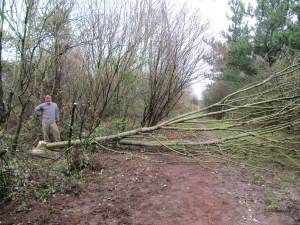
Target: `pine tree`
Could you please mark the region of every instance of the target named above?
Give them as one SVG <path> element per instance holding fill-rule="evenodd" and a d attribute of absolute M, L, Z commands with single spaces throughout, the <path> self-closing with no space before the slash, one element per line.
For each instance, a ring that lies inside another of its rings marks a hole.
<path fill-rule="evenodd" d="M 232 15 L 227 17 L 230 21 L 229 32 L 225 37 L 227 41 L 226 43 L 227 49 L 227 54 L 225 58 L 227 66 L 224 72 L 225 79 L 233 80 L 237 80 L 240 76 L 241 72 L 247 75 L 251 75 L 255 73 L 252 64 L 252 47 L 251 42 L 250 29 L 246 20 L 248 14 L 248 10 L 246 10 L 245 6 L 241 0 L 230 0 L 229 4 L 232 14 Z"/>
<path fill-rule="evenodd" d="M 257 7 L 255 11 L 255 16 L 257 21 L 255 33 L 255 54 L 260 56 L 264 58 L 268 63 L 271 67 L 276 60 L 285 46 L 283 39 L 286 34 L 288 18 L 288 15 L 290 7 L 290 0 L 257 0 Z"/>

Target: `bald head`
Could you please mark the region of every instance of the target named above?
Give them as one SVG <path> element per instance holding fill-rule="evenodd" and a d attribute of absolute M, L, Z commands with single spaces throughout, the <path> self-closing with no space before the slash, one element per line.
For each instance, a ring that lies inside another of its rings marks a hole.
<path fill-rule="evenodd" d="M 46 95 L 45 97 L 44 95 L 44 99 L 45 103 L 50 104 L 52 101 L 52 97 L 50 95 Z"/>

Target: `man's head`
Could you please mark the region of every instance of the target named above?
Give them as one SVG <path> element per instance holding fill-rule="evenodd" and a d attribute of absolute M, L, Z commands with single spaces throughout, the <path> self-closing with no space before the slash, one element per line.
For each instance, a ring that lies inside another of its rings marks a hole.
<path fill-rule="evenodd" d="M 51 104 L 52 100 L 52 97 L 50 95 L 46 95 L 45 97 L 44 95 L 44 99 L 45 103 L 50 104 Z"/>

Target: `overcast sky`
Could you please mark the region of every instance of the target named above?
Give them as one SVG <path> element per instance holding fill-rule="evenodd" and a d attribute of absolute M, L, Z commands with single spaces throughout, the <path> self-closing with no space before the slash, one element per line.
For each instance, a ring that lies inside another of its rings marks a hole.
<path fill-rule="evenodd" d="M 199 13 L 203 14 L 203 18 L 209 22 L 209 32 L 212 36 L 216 38 L 220 37 L 220 32 L 226 30 L 229 24 L 227 18 L 226 19 L 226 14 L 229 10 L 228 4 L 228 0 L 194 0 L 186 1 L 182 0 L 178 0 L 176 1 L 188 2 L 185 4 L 188 4 L 192 6 L 192 7 L 199 8 Z M 208 79 L 203 78 L 193 85 L 192 84 L 193 93 L 197 96 L 198 100 L 202 98 L 202 94 L 206 87 L 211 81 Z"/>
<path fill-rule="evenodd" d="M 216 38 L 221 37 L 220 33 L 227 30 L 229 23 L 225 14 L 229 12 L 228 0 L 174 0 L 179 4 L 186 4 L 194 9 L 199 7 L 199 13 L 204 17 L 202 18 L 209 22 L 209 33 Z M 203 79 L 196 83 L 192 86 L 194 94 L 200 99 L 205 88 L 210 81 L 207 79 Z M 245 3 L 255 5 L 256 0 L 244 0 Z"/>

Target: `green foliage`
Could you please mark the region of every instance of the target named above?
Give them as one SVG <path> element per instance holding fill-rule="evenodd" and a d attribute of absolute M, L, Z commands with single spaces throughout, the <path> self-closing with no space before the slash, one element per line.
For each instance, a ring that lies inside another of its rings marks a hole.
<path fill-rule="evenodd" d="M 283 49 L 288 46 L 292 48 L 297 48 L 298 43 L 300 40 L 297 40 L 297 33 L 293 32 L 299 29 L 299 25 L 294 24 L 292 21 L 294 19 L 292 7 L 293 7 L 293 1 L 289 0 L 257 0 L 257 7 L 255 11 L 255 17 L 257 21 L 255 33 L 255 54 L 256 54 L 266 59 L 270 66 L 277 60 Z M 289 17 L 289 13 L 293 14 Z"/>
<path fill-rule="evenodd" d="M 32 168 L 33 171 L 37 172 L 41 175 L 43 175 L 43 177 L 38 177 L 37 182 L 37 187 L 34 191 L 35 196 L 38 200 L 43 201 L 47 200 L 49 197 L 58 192 L 63 192 L 66 184 L 67 183 L 72 179 L 72 175 L 70 172 L 67 161 L 66 159 L 65 159 L 58 162 L 53 165 L 41 165 L 40 163 L 36 163 L 35 168 Z"/>
<path fill-rule="evenodd" d="M 226 84 L 228 87 L 230 82 L 234 82 L 237 83 L 240 79 L 240 73 L 242 72 L 237 69 L 231 68 L 226 68 L 228 69 L 224 70 L 223 74 L 224 78 L 224 82 L 226 82 L 229 84 Z M 227 94 L 221 94 L 224 98 Z M 221 100 L 220 98 L 219 100 Z"/>
<path fill-rule="evenodd" d="M 255 70 L 253 66 L 252 53 L 252 46 L 251 41 L 250 30 L 246 21 L 246 17 L 249 10 L 245 10 L 245 6 L 241 0 L 230 0 L 229 3 L 232 15 L 228 17 L 230 21 L 230 25 L 228 30 L 228 34 L 224 35 L 227 41 L 225 46 L 226 50 L 223 56 L 225 67 L 223 71 L 225 80 L 238 81 L 240 77 L 242 72 L 247 75 L 251 75 L 255 74 Z"/>
<path fill-rule="evenodd" d="M 203 96 L 203 100 L 205 105 L 208 106 L 220 101 L 222 99 L 230 93 L 235 89 L 235 84 L 231 82 L 219 81 L 208 86 L 208 87 L 204 93 Z M 228 75 L 230 75 L 229 73 Z"/>
<path fill-rule="evenodd" d="M 229 3 L 231 13 L 228 17 L 230 24 L 228 31 L 224 36 L 226 39 L 226 43 L 213 46 L 219 55 L 214 62 L 218 64 L 225 81 L 240 83 L 242 77 L 257 75 L 257 56 L 263 59 L 271 66 L 282 56 L 285 57 L 291 53 L 293 60 L 294 50 L 300 50 L 300 25 L 299 21 L 300 15 L 300 5 L 299 1 L 291 0 L 257 0 L 257 6 L 255 10 L 249 8 L 247 10 L 244 4 L 241 0 L 230 0 Z M 254 27 L 250 29 L 247 22 L 251 17 L 256 19 L 256 23 Z M 249 80 L 245 79 L 239 87 L 243 86 Z"/>
<path fill-rule="evenodd" d="M 250 77 L 256 75 L 256 69 L 254 65 L 253 50 L 253 46 L 251 32 L 247 22 L 247 18 L 249 14 L 250 9 L 246 9 L 244 3 L 240 0 L 230 0 L 229 4 L 231 11 L 231 15 L 228 17 L 230 24 L 228 31 L 224 36 L 226 39 L 226 43 L 214 43 L 213 48 L 219 57 L 215 57 L 214 62 L 218 65 L 217 68 L 221 73 L 220 78 L 214 82 L 221 84 L 210 85 L 204 96 L 204 101 L 206 105 L 214 103 L 220 100 L 228 94 L 243 85 L 241 81 L 246 77 Z"/>
<path fill-rule="evenodd" d="M 79 183 L 80 181 L 80 172 L 74 171 L 76 172 L 71 173 L 66 159 L 57 162 L 53 164 L 42 163 L 30 159 L 23 155 L 23 158 L 9 157 L 6 164 L 1 167 L 0 174 L 0 199 L 10 199 L 18 202 L 17 211 L 24 211 L 28 210 L 27 204 L 34 198 L 39 201 L 43 202 L 58 192 L 63 192 L 68 189 L 68 186 Z"/>
<path fill-rule="evenodd" d="M 288 25 L 286 31 L 284 32 L 284 36 L 282 40 L 285 44 L 287 48 L 294 50 L 300 50 L 300 22 L 300 2 L 295 0 L 292 0 L 290 5 L 289 18 L 287 25 Z"/>
<path fill-rule="evenodd" d="M 115 133 L 119 133 L 117 132 L 123 131 L 127 128 L 128 124 L 128 122 L 126 118 L 124 119 L 114 118 L 111 123 L 110 127 L 112 134 Z"/>
<path fill-rule="evenodd" d="M 300 28 L 299 26 L 299 30 L 291 32 L 288 36 L 288 41 L 287 39 L 288 45 L 290 48 L 300 50 Z"/>
<path fill-rule="evenodd" d="M 246 32 L 249 31 L 247 24 L 246 22 L 245 24 L 245 17 L 247 13 L 244 3 L 240 0 L 230 0 L 229 5 L 232 15 L 227 17 L 231 22 L 228 30 L 229 34 L 225 36 L 228 42 L 234 42 L 238 39 L 242 37 L 246 37 L 250 34 Z"/>
<path fill-rule="evenodd" d="M 281 175 L 276 175 L 272 180 L 268 181 L 265 193 L 264 194 L 265 201 L 271 208 L 276 209 L 283 207 L 284 207 L 284 202 L 289 201 L 290 197 L 289 187 L 294 186 L 296 187 L 299 186 L 299 181 L 297 181 L 297 178 L 286 174 L 279 174 Z"/>
<path fill-rule="evenodd" d="M 230 24 L 228 32 L 224 37 L 226 38 L 226 43 L 214 43 L 213 49 L 219 53 L 214 62 L 218 65 L 217 69 L 221 72 L 215 80 L 215 84 L 209 86 L 204 95 L 204 101 L 205 105 L 209 105 L 219 101 L 228 94 L 246 85 L 251 82 L 265 79 L 268 74 L 272 71 L 279 71 L 286 66 L 285 62 L 295 61 L 297 57 L 297 52 L 300 48 L 300 25 L 299 21 L 300 15 L 300 5 L 299 1 L 291 0 L 257 0 L 257 6 L 255 10 L 247 9 L 241 0 L 230 0 L 229 4 L 231 11 L 229 18 Z M 255 18 L 256 23 L 252 30 L 250 29 L 247 22 L 250 17 Z"/>
<path fill-rule="evenodd" d="M 98 126 L 92 134 L 91 137 L 96 137 L 110 135 L 115 134 L 119 132 L 124 130 L 127 126 L 128 123 L 127 120 L 125 120 L 118 118 L 113 118 L 112 120 L 107 123 L 103 123 L 102 125 Z"/>
<path fill-rule="evenodd" d="M 239 71 L 243 72 L 248 75 L 252 75 L 256 73 L 254 68 L 253 63 L 251 52 L 252 52 L 252 47 L 249 41 L 249 37 L 239 37 L 233 42 L 229 43 L 229 48 L 230 50 L 227 57 L 228 57 L 227 68 L 224 72 L 228 70 L 236 70 L 235 76 L 238 78 L 240 74 Z"/>
<path fill-rule="evenodd" d="M 26 204 L 28 199 L 30 195 L 30 191 L 31 191 L 33 187 L 33 183 L 31 181 L 30 174 L 30 170 L 25 161 L 13 159 L 9 161 L 8 166 L 3 168 L 7 171 L 10 172 L 8 192 L 8 198 L 13 200 L 17 200 L 20 201 L 20 207 L 25 209 Z"/>
<path fill-rule="evenodd" d="M 9 183 L 9 176 L 10 172 L 7 167 L 8 167 L 7 162 L 8 164 L 7 157 L 7 152 L 8 154 L 11 139 L 10 135 L 9 135 L 3 130 L 2 130 L 0 126 L 0 151 L 6 151 L 6 153 L 1 156 L 0 159 L 0 200 L 1 200 L 7 197 L 9 192 L 8 185 L 9 187 L 8 181 Z"/>
<path fill-rule="evenodd" d="M 266 191 L 264 194 L 265 201 L 270 207 L 275 209 L 279 207 L 279 200 L 277 196 L 271 191 Z"/>

